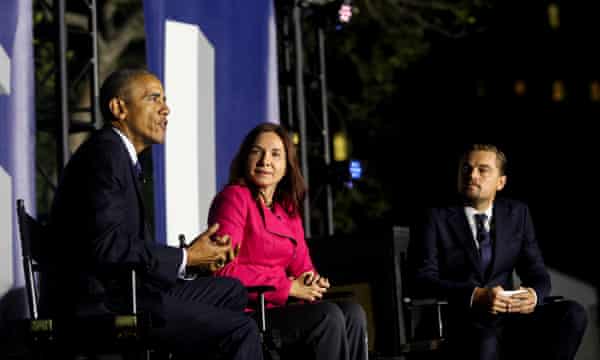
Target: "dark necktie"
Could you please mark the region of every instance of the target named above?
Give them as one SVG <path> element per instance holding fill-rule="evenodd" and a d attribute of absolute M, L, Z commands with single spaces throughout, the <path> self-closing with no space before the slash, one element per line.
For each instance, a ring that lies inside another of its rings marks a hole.
<path fill-rule="evenodd" d="M 134 165 L 135 174 L 137 179 L 141 182 L 144 182 L 142 169 L 139 161 L 137 161 Z"/>
<path fill-rule="evenodd" d="M 489 231 L 487 231 L 485 227 L 485 223 L 487 219 L 487 215 L 483 214 L 475 214 L 476 225 L 477 233 L 477 240 L 479 244 L 480 259 L 482 272 L 486 273 L 491 262 L 492 254 L 492 250 L 491 237 Z"/>

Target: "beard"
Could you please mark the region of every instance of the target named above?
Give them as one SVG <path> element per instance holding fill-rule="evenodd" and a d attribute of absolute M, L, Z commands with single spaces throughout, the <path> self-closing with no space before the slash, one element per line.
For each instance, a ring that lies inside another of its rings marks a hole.
<path fill-rule="evenodd" d="M 461 190 L 461 194 L 466 204 L 475 205 L 482 200 L 481 197 L 481 187 L 480 187 L 476 185 L 471 186 L 469 185 L 465 185 Z"/>

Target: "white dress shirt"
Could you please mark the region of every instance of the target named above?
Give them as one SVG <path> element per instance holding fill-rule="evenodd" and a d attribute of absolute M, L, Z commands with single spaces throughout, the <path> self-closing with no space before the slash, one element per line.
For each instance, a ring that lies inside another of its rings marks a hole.
<path fill-rule="evenodd" d="M 493 205 L 490 205 L 490 207 L 484 211 L 478 211 L 474 208 L 469 206 L 464 207 L 464 210 L 473 235 L 473 239 L 476 247 L 479 251 L 479 243 L 477 240 L 477 226 L 475 218 L 475 214 L 486 214 L 487 218 L 484 224 L 485 229 L 489 232 L 491 227 L 491 222 L 493 210 Z"/>

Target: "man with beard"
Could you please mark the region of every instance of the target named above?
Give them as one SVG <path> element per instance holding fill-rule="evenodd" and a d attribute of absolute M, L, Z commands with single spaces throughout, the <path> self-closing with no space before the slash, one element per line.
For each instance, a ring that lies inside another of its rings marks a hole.
<path fill-rule="evenodd" d="M 447 325 L 448 349 L 455 358 L 485 360 L 505 358 L 516 359 L 574 359 L 587 324 L 587 316 L 582 306 L 574 301 L 544 302 L 551 289 L 550 278 L 543 261 L 528 208 L 525 204 L 513 200 L 496 198 L 496 193 L 504 188 L 506 183 L 506 156 L 495 145 L 477 144 L 471 146 L 460 159 L 458 175 L 458 189 L 463 201 L 457 206 L 431 209 L 422 229 L 412 241 L 409 254 L 414 273 L 414 293 L 419 296 L 431 296 L 448 300 Z M 521 281 L 521 286 L 513 288 L 513 274 L 515 270 Z"/>

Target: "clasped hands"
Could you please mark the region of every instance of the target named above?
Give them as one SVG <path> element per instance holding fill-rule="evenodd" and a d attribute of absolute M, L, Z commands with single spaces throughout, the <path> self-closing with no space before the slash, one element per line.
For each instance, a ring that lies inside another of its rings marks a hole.
<path fill-rule="evenodd" d="M 219 228 L 219 224 L 215 223 L 204 232 L 195 238 L 185 249 L 187 253 L 187 266 L 207 269 L 213 272 L 221 268 L 233 260 L 237 255 L 239 251 L 239 245 L 232 247 L 231 240 L 228 235 L 219 236 L 215 234 Z"/>
<path fill-rule="evenodd" d="M 536 297 L 535 292 L 532 288 L 520 287 L 519 290 L 525 290 L 524 292 L 508 295 L 504 294 L 504 290 L 500 285 L 493 288 L 476 288 L 473 303 L 484 308 L 492 314 L 507 313 L 515 313 L 528 314 L 534 311 L 536 304 Z"/>
<path fill-rule="evenodd" d="M 290 286 L 289 296 L 308 301 L 315 301 L 322 298 L 324 293 L 329 289 L 330 285 L 329 280 L 312 271 L 302 273 L 299 277 L 288 277 L 292 281 Z"/>

